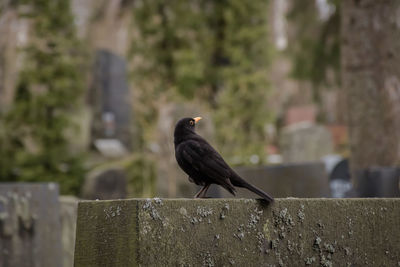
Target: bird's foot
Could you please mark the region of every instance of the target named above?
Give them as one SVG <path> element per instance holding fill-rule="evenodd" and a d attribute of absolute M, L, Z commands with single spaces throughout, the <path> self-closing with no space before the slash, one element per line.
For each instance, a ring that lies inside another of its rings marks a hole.
<path fill-rule="evenodd" d="M 195 194 L 194 198 L 200 198 L 202 193 L 203 193 L 204 189 L 203 187 L 199 192 Z"/>
<path fill-rule="evenodd" d="M 205 198 L 205 195 L 207 191 L 210 186 L 210 184 L 208 184 L 204 186 L 194 197 L 195 198 Z"/>

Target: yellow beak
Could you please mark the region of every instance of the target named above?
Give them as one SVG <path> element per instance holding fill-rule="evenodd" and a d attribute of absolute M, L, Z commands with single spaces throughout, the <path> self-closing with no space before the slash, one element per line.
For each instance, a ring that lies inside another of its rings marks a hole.
<path fill-rule="evenodd" d="M 196 124 L 197 124 L 198 121 L 202 119 L 202 117 L 196 117 L 194 118 L 193 118 Z"/>

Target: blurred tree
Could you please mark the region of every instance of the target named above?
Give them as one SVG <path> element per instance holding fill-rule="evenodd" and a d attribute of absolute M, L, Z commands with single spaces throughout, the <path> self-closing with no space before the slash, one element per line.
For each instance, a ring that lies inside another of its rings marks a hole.
<path fill-rule="evenodd" d="M 217 96 L 215 116 L 217 139 L 223 151 L 226 155 L 243 157 L 240 161 L 248 163 L 251 156 L 256 155 L 254 163 L 261 163 L 265 157 L 265 146 L 267 142 L 265 131 L 266 124 L 272 120 L 272 115 L 267 108 L 267 101 L 269 89 L 268 79 L 269 51 L 268 28 L 267 21 L 268 1 L 250 1 L 230 0 L 224 4 L 219 2 L 221 15 L 220 36 L 221 47 L 217 54 L 216 66 L 219 74 L 216 86 L 220 86 Z"/>
<path fill-rule="evenodd" d="M 144 142 L 150 142 L 146 138 L 151 135 L 157 116 L 157 106 L 162 99 L 183 101 L 194 98 L 200 102 L 206 103 L 213 111 L 216 127 L 218 146 L 224 154 L 247 159 L 255 153 L 262 162 L 266 140 L 264 126 L 272 119 L 266 104 L 268 90 L 267 73 L 269 52 L 267 18 L 268 2 L 263 0 L 251 1 L 229 0 L 217 1 L 149 0 L 147 1 L 137 1 L 133 13 L 135 29 L 131 51 L 133 62 L 132 76 L 137 89 L 136 96 L 138 101 L 136 107 L 140 128 L 152 130 L 143 133 Z"/>
<path fill-rule="evenodd" d="M 17 3 L 26 7 L 21 15 L 30 18 L 32 22 L 32 40 L 30 45 L 24 50 L 25 60 L 15 98 L 15 102 L 10 111 L 4 115 L 1 121 L 0 146 L 0 181 L 51 181 L 60 183 L 61 193 L 78 194 L 84 173 L 81 156 L 70 151 L 66 135 L 68 131 L 78 130 L 70 121 L 69 113 L 75 108 L 81 98 L 83 91 L 83 55 L 82 44 L 76 40 L 73 19 L 70 10 L 70 0 L 22 0 Z"/>
<path fill-rule="evenodd" d="M 380 1 L 352 0 L 342 2 L 342 73 L 343 87 L 347 94 L 348 102 L 348 124 L 350 132 L 351 157 L 350 159 L 352 172 L 374 166 L 398 166 L 400 162 L 400 56 L 400 25 L 399 20 L 400 2 L 395 0 Z"/>
<path fill-rule="evenodd" d="M 340 9 L 341 0 L 327 0 L 324 6 L 325 12 L 318 8 L 317 1 L 293 1 L 288 16 L 292 31 L 290 37 L 288 49 L 290 55 L 293 59 L 293 66 L 292 73 L 293 77 L 300 80 L 311 81 L 313 88 L 313 96 L 315 101 L 320 102 L 320 91 L 322 87 L 329 87 L 340 85 L 340 18 L 341 14 Z"/>
<path fill-rule="evenodd" d="M 154 122 L 157 117 L 157 105 L 161 98 L 174 99 L 181 97 L 188 100 L 198 94 L 202 95 L 205 92 L 197 93 L 198 89 L 206 87 L 206 69 L 210 64 L 210 31 L 205 20 L 205 10 L 210 9 L 208 1 L 191 1 L 175 0 L 166 2 L 165 0 L 150 0 L 146 1 L 137 1 L 133 10 L 134 24 L 132 28 L 134 32 L 130 54 L 133 60 L 132 78 L 136 87 L 141 89 L 136 90 L 137 104 L 137 111 L 140 115 L 140 122 L 144 129 L 152 129 Z"/>

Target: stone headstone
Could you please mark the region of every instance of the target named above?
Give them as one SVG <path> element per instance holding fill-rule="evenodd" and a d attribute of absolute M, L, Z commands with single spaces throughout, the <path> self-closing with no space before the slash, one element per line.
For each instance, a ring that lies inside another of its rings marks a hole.
<path fill-rule="evenodd" d="M 22 267 L 62 267 L 61 227 L 60 222 L 58 194 L 58 185 L 53 183 L 2 183 L 0 186 L 0 266 L 9 267 L 17 266 Z"/>
<path fill-rule="evenodd" d="M 97 50 L 94 71 L 94 79 L 92 88 L 90 90 L 89 96 L 90 102 L 94 111 L 94 116 L 92 126 L 92 140 L 106 138 L 115 138 L 120 140 L 128 149 L 131 148 L 132 138 L 131 124 L 132 110 L 130 100 L 130 95 L 127 77 L 126 63 L 124 59 L 106 50 Z"/>
<path fill-rule="evenodd" d="M 60 202 L 61 229 L 61 233 L 63 253 L 62 260 L 63 258 L 63 267 L 73 267 L 74 253 L 75 244 L 77 212 L 78 202 L 78 198 L 71 196 L 60 196 L 59 200 Z"/>
<path fill-rule="evenodd" d="M 110 158 L 116 158 L 126 156 L 128 153 L 125 146 L 119 141 L 121 140 L 108 138 L 106 139 L 97 139 L 94 141 L 94 145 L 99 152 L 104 156 Z"/>
<path fill-rule="evenodd" d="M 343 180 L 350 181 L 350 172 L 349 161 L 348 159 L 344 159 L 340 161 L 339 161 L 332 170 L 333 171 L 329 174 L 329 178 L 330 180 L 334 180 L 338 179 Z"/>
<path fill-rule="evenodd" d="M 399 182 L 400 176 L 400 169 L 395 167 L 371 167 L 371 168 L 356 171 L 356 192 L 358 193 L 358 197 L 400 197 L 400 186 Z"/>
<path fill-rule="evenodd" d="M 295 163 L 319 161 L 325 156 L 333 153 L 333 143 L 330 131 L 324 126 L 307 123 L 299 123 L 290 126 L 284 127 L 282 133 L 280 141 L 283 159 L 283 162 L 288 163 Z"/>
<path fill-rule="evenodd" d="M 338 198 L 342 198 L 347 196 L 348 192 L 350 192 L 353 188 L 350 175 L 349 162 L 347 159 L 343 159 L 337 163 L 331 172 L 329 176 L 331 192 L 332 192 L 332 197 Z"/>
<path fill-rule="evenodd" d="M 83 193 L 82 197 L 86 199 L 98 199 L 102 200 L 111 199 L 118 199 L 125 198 L 127 194 L 127 180 L 125 172 L 123 169 L 113 168 L 114 169 L 96 170 L 90 172 L 85 179 L 83 189 Z"/>
<path fill-rule="evenodd" d="M 317 198 L 318 197 L 330 197 L 330 191 L 328 177 L 323 163 L 306 163 L 304 164 L 286 164 L 274 166 L 241 167 L 235 169 L 240 176 L 250 183 L 258 187 L 276 198 L 291 197 Z M 246 189 L 238 188 L 236 197 L 241 198 L 258 198 L 258 196 Z M 220 191 L 221 196 L 226 198 L 233 197 L 228 191 L 218 186 Z M 218 195 L 212 195 L 212 192 L 206 194 L 209 196 L 218 197 Z M 212 185 L 212 187 L 217 187 L 216 185 Z"/>
<path fill-rule="evenodd" d="M 285 124 L 287 125 L 291 125 L 303 122 L 315 123 L 316 119 L 316 114 L 317 110 L 315 105 L 309 105 L 305 106 L 298 106 L 290 107 L 287 111 L 285 119 Z"/>

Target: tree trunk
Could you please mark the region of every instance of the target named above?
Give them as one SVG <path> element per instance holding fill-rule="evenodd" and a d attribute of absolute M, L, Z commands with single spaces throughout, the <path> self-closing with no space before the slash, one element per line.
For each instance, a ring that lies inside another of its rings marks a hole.
<path fill-rule="evenodd" d="M 374 166 L 398 166 L 400 162 L 400 1 L 394 0 L 347 0 L 342 2 L 342 19 L 341 23 L 342 37 L 342 85 L 347 95 L 348 123 L 350 136 L 351 166 L 353 177 L 362 170 Z"/>

